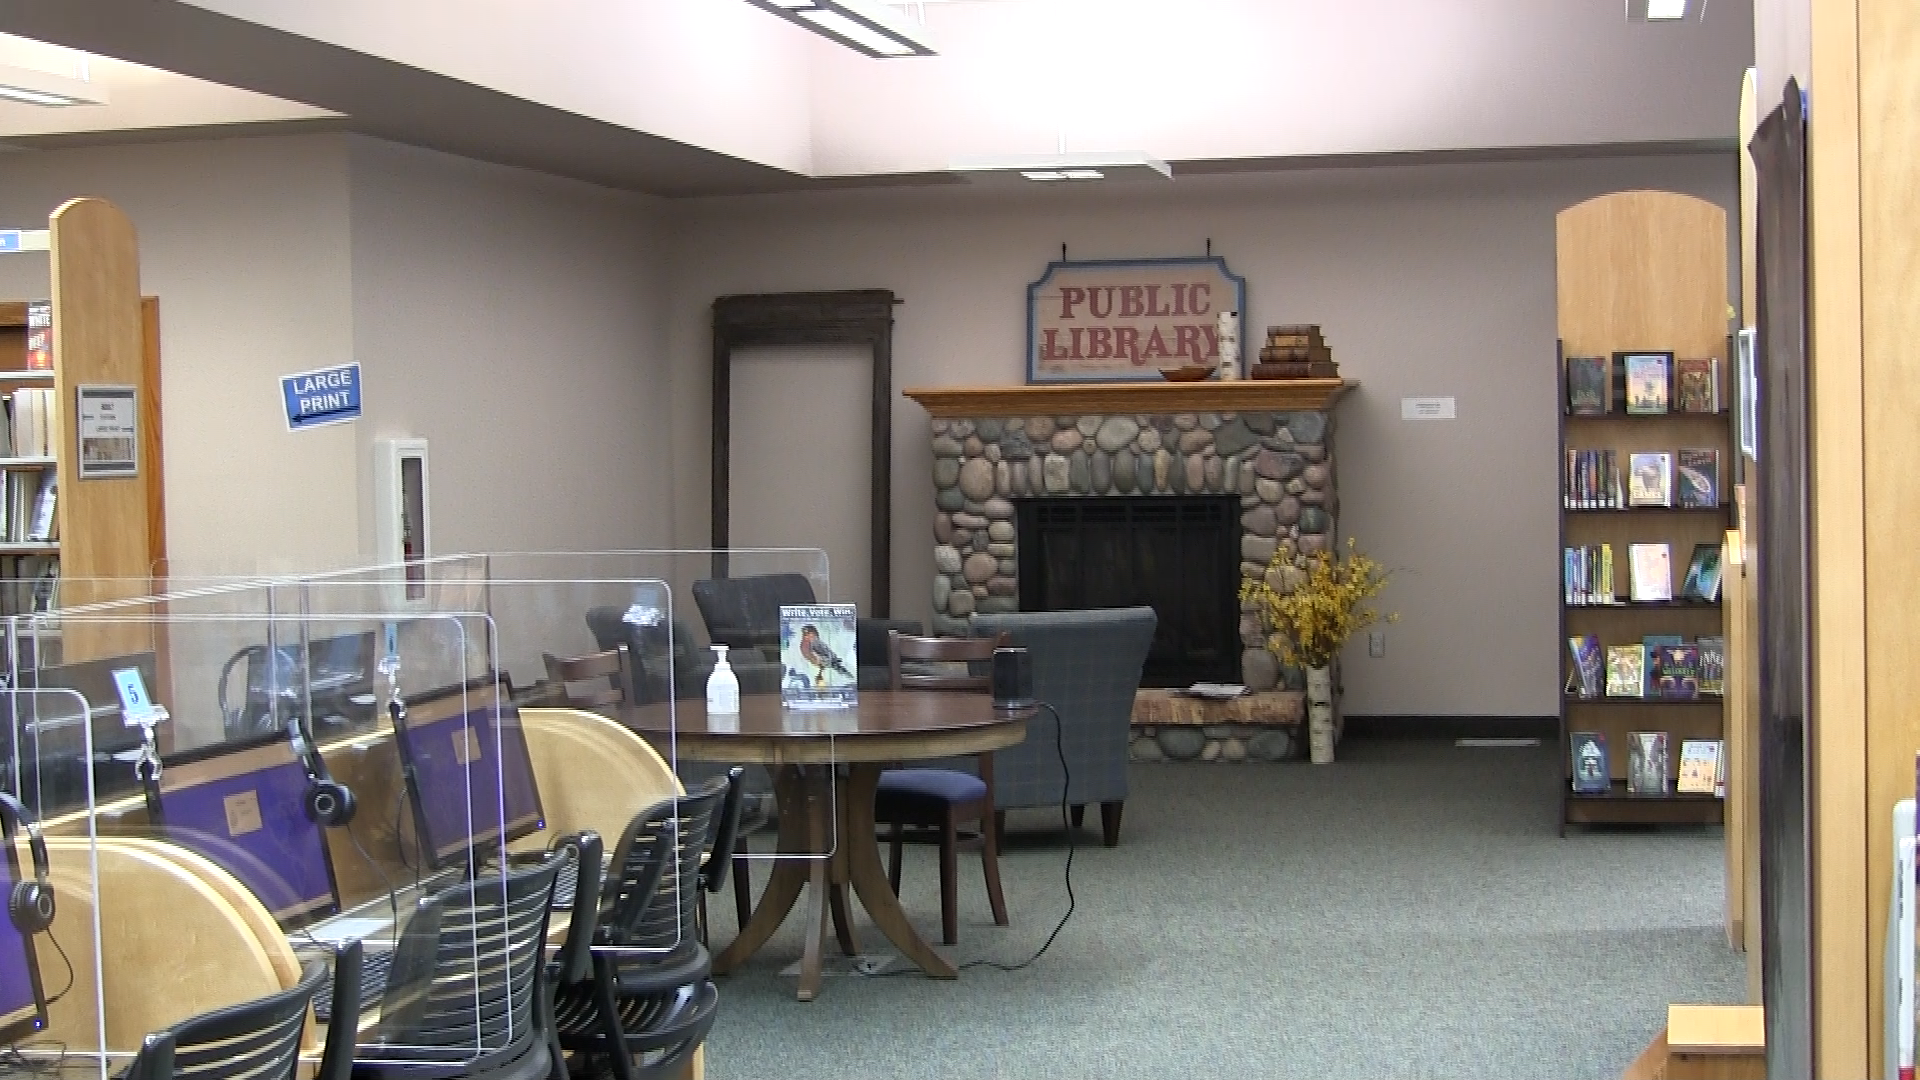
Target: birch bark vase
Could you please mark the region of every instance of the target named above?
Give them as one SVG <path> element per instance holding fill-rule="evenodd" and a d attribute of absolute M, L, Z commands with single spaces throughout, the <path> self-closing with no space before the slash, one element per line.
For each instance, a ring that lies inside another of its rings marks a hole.
<path fill-rule="evenodd" d="M 1337 735 L 1332 671 L 1330 665 L 1306 668 L 1306 689 L 1310 761 L 1315 764 L 1333 763 Z"/>

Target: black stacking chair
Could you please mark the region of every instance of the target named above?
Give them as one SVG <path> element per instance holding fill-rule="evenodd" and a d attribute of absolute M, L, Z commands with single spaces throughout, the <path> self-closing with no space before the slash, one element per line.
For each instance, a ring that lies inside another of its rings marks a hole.
<path fill-rule="evenodd" d="M 310 1006 L 328 974 L 327 965 L 317 962 L 308 965 L 297 985 L 276 995 L 206 1013 L 145 1037 L 125 1075 L 126 1080 L 294 1080 L 299 1074 L 298 1051 Z M 359 979 L 362 957 L 360 944 L 353 941 L 337 952 L 331 1002 L 336 1016 L 355 1017 L 359 1010 Z M 315 1080 L 347 1080 L 352 1070 L 356 1025 L 351 1022 L 330 1027 Z"/>
<path fill-rule="evenodd" d="M 726 792 L 712 832 L 712 838 L 701 871 L 701 892 L 698 898 L 697 913 L 699 939 L 702 944 L 708 944 L 707 893 L 718 893 L 726 884 L 738 839 L 745 785 L 745 766 L 730 767 L 726 775 Z M 742 905 L 740 883 L 746 880 L 743 868 L 736 871 L 736 903 L 740 904 L 739 924 L 743 929 L 750 914 L 750 898 Z"/>
<path fill-rule="evenodd" d="M 555 1066 L 545 977 L 545 945 L 555 881 L 562 867 L 579 857 L 578 847 L 567 843 L 535 863 L 484 872 L 422 900 L 400 936 L 381 1006 L 381 1019 L 371 1041 L 361 1045 L 354 1080 L 440 1080 L 457 1077 L 485 1080 L 547 1080 Z"/>
<path fill-rule="evenodd" d="M 610 871 L 602 881 L 588 964 L 560 971 L 553 1001 L 555 1029 L 562 1048 L 588 1057 L 588 1072 L 604 1058 L 615 1080 L 650 1080 L 678 1075 L 711 1029 L 718 1003 L 707 952 L 697 939 L 696 906 L 702 883 L 701 861 L 728 792 L 728 779 L 717 776 L 692 794 L 663 800 L 635 815 L 616 843 Z"/>

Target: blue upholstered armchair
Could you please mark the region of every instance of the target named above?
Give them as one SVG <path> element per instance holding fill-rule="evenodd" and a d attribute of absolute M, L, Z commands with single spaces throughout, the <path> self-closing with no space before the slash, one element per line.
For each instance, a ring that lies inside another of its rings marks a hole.
<path fill-rule="evenodd" d="M 1030 650 L 1036 697 L 1059 711 L 1061 744 L 1069 767 L 1071 786 L 1066 794 L 1076 826 L 1088 803 L 1101 804 L 1103 837 L 1108 847 L 1117 844 L 1123 803 L 1128 793 L 1127 769 L 1131 711 L 1141 673 L 1157 624 L 1154 610 L 1143 607 L 976 615 L 971 622 L 976 637 L 1009 632 L 1012 645 Z M 1043 712 L 1030 721 L 1024 743 L 994 753 L 996 804 L 1001 819 L 1008 808 L 1058 806 L 1062 798 L 1062 775 L 1052 718 Z"/>

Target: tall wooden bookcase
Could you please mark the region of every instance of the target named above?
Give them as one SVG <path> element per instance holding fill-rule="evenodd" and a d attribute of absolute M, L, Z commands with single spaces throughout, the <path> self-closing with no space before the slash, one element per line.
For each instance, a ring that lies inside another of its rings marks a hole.
<path fill-rule="evenodd" d="M 37 460 L 0 459 L 0 470 L 57 471 L 56 540 L 35 544 L 0 544 L 0 565 L 25 555 L 58 557 L 60 582 L 55 606 L 62 607 L 150 593 L 150 579 L 164 554 L 163 493 L 160 458 L 157 300 L 140 296 L 136 236 L 124 214 L 105 200 L 86 198 L 65 203 L 50 218 L 53 370 L 27 372 L 26 301 L 0 303 L 0 395 L 21 387 L 52 387 L 58 416 L 53 425 L 58 442 L 51 457 Z M 77 420 L 78 387 L 92 384 L 133 385 L 140 414 L 139 467 L 135 476 L 80 479 Z M 37 657 L 39 663 L 67 662 L 153 650 L 155 634 L 151 626 L 124 623 L 62 628 L 60 657 Z"/>
<path fill-rule="evenodd" d="M 1628 544 L 1667 543 L 1674 567 L 1673 602 L 1578 606 L 1561 603 L 1561 824 L 1631 823 L 1716 823 L 1724 819 L 1721 799 L 1697 794 L 1638 795 L 1626 792 L 1629 732 L 1667 732 L 1670 777 L 1677 771 L 1683 739 L 1722 739 L 1724 705 L 1719 695 L 1682 701 L 1618 697 L 1583 699 L 1564 691 L 1573 668 L 1567 638 L 1595 634 L 1602 645 L 1639 643 L 1646 635 L 1681 635 L 1689 641 L 1724 633 L 1720 603 L 1679 599 L 1681 579 L 1696 544 L 1720 545 L 1730 522 L 1732 443 L 1728 412 L 1628 415 L 1617 395 L 1612 413 L 1600 416 L 1567 415 L 1564 370 L 1559 373 L 1561 450 L 1612 450 L 1623 472 L 1631 453 L 1713 447 L 1720 452 L 1719 506 L 1704 509 L 1640 508 L 1560 511 L 1562 547 L 1611 544 L 1617 595 L 1628 590 Z M 1557 215 L 1557 306 L 1561 356 L 1608 356 L 1630 350 L 1719 359 L 1723 411 L 1731 401 L 1726 213 L 1698 198 L 1657 191 L 1632 191 L 1596 197 Z M 1571 784 L 1570 733 L 1591 731 L 1606 737 L 1612 785 L 1606 794 L 1574 794 Z"/>

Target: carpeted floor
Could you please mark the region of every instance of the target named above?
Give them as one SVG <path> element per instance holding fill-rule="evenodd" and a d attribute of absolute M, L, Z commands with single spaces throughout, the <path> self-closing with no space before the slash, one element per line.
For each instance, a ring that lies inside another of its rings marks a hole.
<path fill-rule="evenodd" d="M 1724 943 L 1719 829 L 1555 833 L 1557 770 L 1553 748 L 1460 749 L 1445 741 L 1349 741 L 1335 766 L 1136 765 L 1119 848 L 1101 848 L 1092 807 L 1072 869 L 1078 908 L 1050 952 L 1023 972 L 970 969 L 955 983 L 907 976 L 829 978 L 815 1003 L 794 1001 L 795 979 L 778 974 L 799 956 L 798 914 L 746 968 L 721 980 L 722 1011 L 709 1042 L 709 1078 L 763 1080 L 787 1075 L 880 1078 L 1303 1077 L 1615 1078 L 1658 1032 L 1669 1002 L 1740 1002 L 1745 961 Z M 1045 937 L 1067 905 L 1061 875 L 1066 850 L 1056 813 L 1015 813 L 1002 866 L 1013 926 L 993 927 L 975 858 L 962 855 L 960 960 L 1025 958 Z M 938 941 L 938 902 L 933 851 L 910 848 L 903 901 L 925 938 Z M 733 936 L 730 892 L 713 905 L 717 945 Z M 862 948 L 880 953 L 888 943 L 858 915 Z"/>

